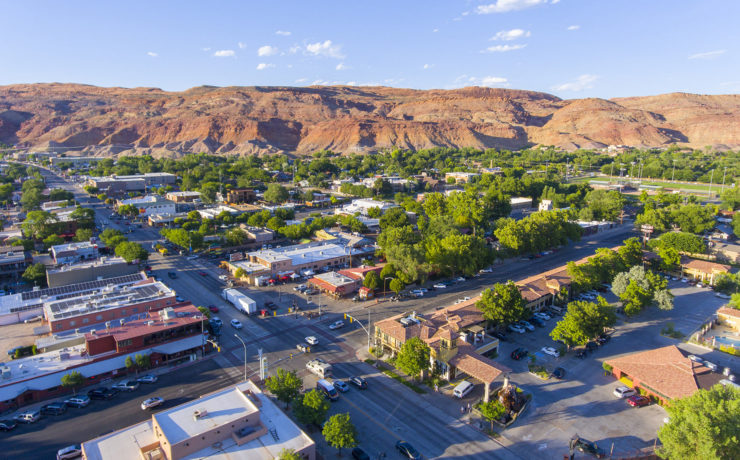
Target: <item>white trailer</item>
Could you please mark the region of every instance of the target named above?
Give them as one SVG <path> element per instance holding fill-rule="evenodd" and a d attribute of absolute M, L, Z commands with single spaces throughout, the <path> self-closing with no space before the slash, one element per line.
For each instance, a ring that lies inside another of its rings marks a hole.
<path fill-rule="evenodd" d="M 320 358 L 316 358 L 306 363 L 306 368 L 311 372 L 323 379 L 332 375 L 332 366 Z"/>
<path fill-rule="evenodd" d="M 229 288 L 231 289 L 224 289 L 222 293 L 223 298 L 228 301 L 238 310 L 245 314 L 250 315 L 256 313 L 257 309 L 257 305 L 255 301 L 237 289 Z"/>

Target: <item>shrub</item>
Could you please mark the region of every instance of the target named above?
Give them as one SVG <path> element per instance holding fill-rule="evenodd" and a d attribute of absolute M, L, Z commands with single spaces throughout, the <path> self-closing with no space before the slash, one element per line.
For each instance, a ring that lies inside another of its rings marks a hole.
<path fill-rule="evenodd" d="M 734 356 L 740 356 L 740 350 L 734 347 L 726 345 L 720 345 L 719 349 L 723 352 L 730 354 Z"/>
<path fill-rule="evenodd" d="M 613 367 L 605 362 L 603 362 L 602 365 L 603 368 L 606 372 L 611 373 L 613 372 Z"/>

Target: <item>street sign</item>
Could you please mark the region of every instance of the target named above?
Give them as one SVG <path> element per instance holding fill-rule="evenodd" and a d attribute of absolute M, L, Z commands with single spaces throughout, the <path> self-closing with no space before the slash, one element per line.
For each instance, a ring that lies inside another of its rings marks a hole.
<path fill-rule="evenodd" d="M 641 227 L 641 231 L 644 233 L 651 233 L 654 231 L 654 227 L 651 225 L 642 225 Z"/>

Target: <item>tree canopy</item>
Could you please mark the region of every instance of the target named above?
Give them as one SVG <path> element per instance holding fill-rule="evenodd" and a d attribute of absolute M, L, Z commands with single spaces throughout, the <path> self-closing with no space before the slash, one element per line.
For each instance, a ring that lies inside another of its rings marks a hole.
<path fill-rule="evenodd" d="M 563 318 L 557 322 L 555 328 L 551 331 L 550 336 L 554 341 L 561 341 L 569 347 L 581 345 L 585 345 L 591 339 L 603 332 L 605 328 L 613 326 L 616 322 L 616 315 L 614 310 L 600 295 L 596 302 L 578 301 L 573 301 L 568 304 L 567 311 Z"/>
<path fill-rule="evenodd" d="M 326 415 L 330 407 L 330 403 L 324 397 L 322 393 L 314 389 L 297 397 L 293 405 L 293 409 L 296 417 L 301 423 L 308 425 L 312 424 L 319 426 L 326 419 Z"/>
<path fill-rule="evenodd" d="M 396 365 L 407 374 L 415 378 L 424 370 L 429 368 L 430 358 L 430 350 L 427 344 L 417 337 L 412 337 L 402 345 L 396 360 Z"/>
<path fill-rule="evenodd" d="M 267 379 L 265 383 L 267 389 L 277 397 L 277 399 L 285 403 L 287 408 L 291 400 L 297 397 L 303 385 L 302 381 L 297 375 L 295 371 L 287 371 L 282 368 L 277 368 L 275 374 Z"/>
<path fill-rule="evenodd" d="M 522 297 L 518 287 L 512 280 L 504 284 L 496 283 L 492 289 L 487 289 L 483 291 L 481 298 L 476 304 L 477 308 L 481 310 L 485 319 L 498 325 L 503 324 L 509 324 L 524 319 L 527 313 L 526 308 L 526 302 Z"/>
<path fill-rule="evenodd" d="M 147 250 L 142 247 L 139 243 L 124 241 L 117 245 L 115 249 L 115 254 L 129 262 L 136 260 L 144 261 L 148 259 L 149 254 Z"/>
<path fill-rule="evenodd" d="M 357 446 L 357 430 L 351 421 L 348 413 L 340 413 L 331 416 L 322 429 L 322 433 L 329 445 L 338 449 L 341 455 L 341 448 L 351 448 Z"/>

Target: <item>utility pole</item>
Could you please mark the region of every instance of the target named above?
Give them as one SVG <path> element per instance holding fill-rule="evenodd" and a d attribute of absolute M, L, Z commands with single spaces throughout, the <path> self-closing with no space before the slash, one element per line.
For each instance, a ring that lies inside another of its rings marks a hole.
<path fill-rule="evenodd" d="M 715 169 L 713 169 L 712 172 L 710 179 L 709 193 L 709 197 L 710 199 L 712 195 L 711 191 L 713 182 L 713 176 Z"/>
<path fill-rule="evenodd" d="M 675 170 L 675 161 L 677 160 L 673 159 L 673 169 L 671 182 L 674 182 Z"/>
<path fill-rule="evenodd" d="M 247 379 L 247 349 L 246 344 L 242 338 L 236 333 L 234 333 L 234 335 L 242 344 L 244 348 L 244 381 L 248 380 Z"/>
<path fill-rule="evenodd" d="M 724 167 L 722 183 L 721 194 L 724 190 L 725 181 L 726 171 L 727 167 Z"/>

